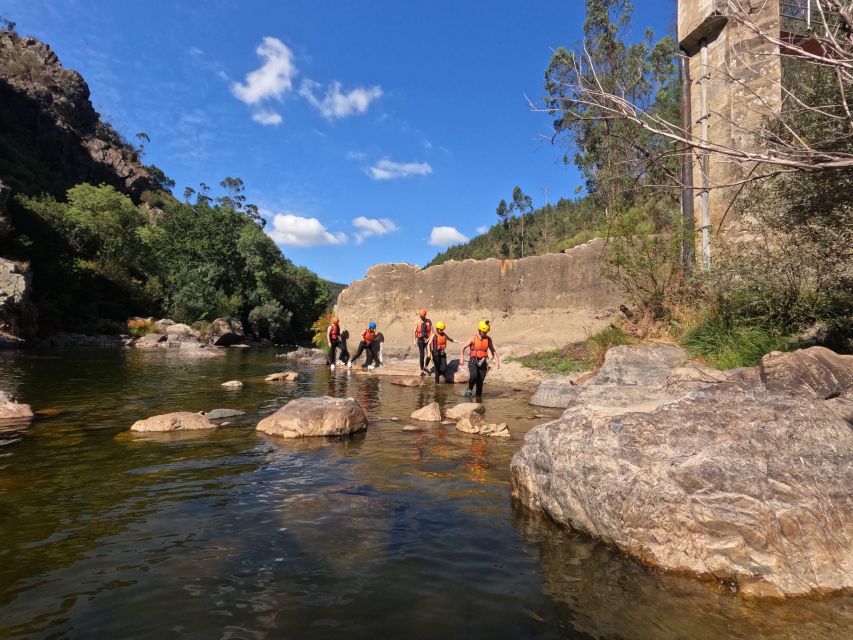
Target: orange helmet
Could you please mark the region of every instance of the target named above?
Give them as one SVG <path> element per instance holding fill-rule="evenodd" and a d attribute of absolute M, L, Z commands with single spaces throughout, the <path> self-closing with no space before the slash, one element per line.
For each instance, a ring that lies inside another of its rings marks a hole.
<path fill-rule="evenodd" d="M 332 318 L 332 323 L 334 324 L 338 324 L 340 321 L 339 317 L 336 316 Z"/>
<path fill-rule="evenodd" d="M 427 310 L 423 308 L 421 308 L 420 310 L 419 308 L 418 314 L 421 318 L 425 318 L 427 314 Z"/>

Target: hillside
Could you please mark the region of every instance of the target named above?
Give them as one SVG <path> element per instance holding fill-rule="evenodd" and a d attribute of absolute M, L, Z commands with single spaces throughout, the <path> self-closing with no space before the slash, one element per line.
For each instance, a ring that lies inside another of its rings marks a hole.
<path fill-rule="evenodd" d="M 601 222 L 596 208 L 588 196 L 577 200 L 561 199 L 555 204 L 543 206 L 523 215 L 524 239 L 524 256 L 542 255 L 559 251 L 579 245 L 598 235 L 597 231 Z M 516 216 L 506 224 L 499 222 L 491 227 L 486 233 L 476 236 L 466 243 L 451 247 L 435 256 L 427 267 L 441 264 L 449 260 L 500 258 L 520 258 L 522 254 L 521 237 L 522 217 Z"/>
<path fill-rule="evenodd" d="M 64 331 L 87 333 L 117 333 L 126 331 L 125 321 L 130 315 L 165 317 L 200 327 L 219 316 L 236 316 L 250 332 L 284 343 L 308 340 L 311 324 L 332 301 L 328 286 L 309 270 L 292 264 L 266 234 L 256 207 L 246 202 L 243 180 L 224 177 L 221 192 L 200 188 L 194 203 L 178 201 L 170 192 L 174 184 L 159 168 L 143 165 L 138 153 L 93 109 L 87 84 L 79 73 L 63 67 L 55 53 L 43 42 L 16 34 L 8 23 L 0 33 L 0 342 Z"/>

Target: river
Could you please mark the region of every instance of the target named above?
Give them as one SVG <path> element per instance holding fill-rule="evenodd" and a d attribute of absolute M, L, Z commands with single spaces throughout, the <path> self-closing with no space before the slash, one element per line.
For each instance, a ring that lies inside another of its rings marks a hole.
<path fill-rule="evenodd" d="M 485 402 L 489 420 L 509 423 L 513 440 L 489 440 L 457 434 L 450 425 L 423 425 L 422 432 L 403 432 L 411 411 L 434 400 L 448 406 L 462 400 L 460 386 L 401 388 L 375 377 L 301 367 L 298 383 L 264 383 L 264 375 L 283 368 L 269 349 L 229 350 L 221 359 L 183 360 L 171 353 L 91 349 L 0 352 L 0 386 L 36 408 L 53 410 L 24 429 L 0 432 L 0 638 L 33 638 L 558 638 L 623 640 L 853 638 L 853 597 L 749 605 L 720 585 L 649 572 L 586 537 L 570 534 L 510 501 L 509 462 L 527 430 L 539 422 L 522 393 L 487 385 Z M 311 439 L 284 441 L 257 434 L 256 422 L 294 397 L 323 394 L 358 399 L 372 420 L 366 434 L 343 440 Z M 248 414 L 216 432 L 180 434 L 130 434 L 127 430 L 136 419 L 177 410 L 199 410 L 239 408 Z M 219 383 L 235 378 L 247 383 L 241 391 L 224 391 Z"/>

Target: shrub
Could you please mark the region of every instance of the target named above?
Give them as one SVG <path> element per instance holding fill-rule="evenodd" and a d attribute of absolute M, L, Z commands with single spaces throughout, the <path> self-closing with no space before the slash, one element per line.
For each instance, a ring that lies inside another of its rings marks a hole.
<path fill-rule="evenodd" d="M 509 359 L 509 361 L 517 361 L 525 367 L 542 371 L 553 374 L 560 374 L 564 375 L 587 370 L 585 343 L 577 343 L 557 349 L 537 352 L 516 358 Z"/>
<path fill-rule="evenodd" d="M 312 325 L 311 329 L 313 333 L 312 342 L 313 345 L 318 348 L 325 348 L 326 344 L 326 333 L 328 328 L 331 323 L 334 313 L 332 309 L 327 309 Z"/>
<path fill-rule="evenodd" d="M 278 343 L 286 342 L 290 335 L 290 325 L 292 317 L 292 313 L 284 309 L 281 304 L 276 301 L 268 301 L 250 310 L 249 322 L 253 330 L 259 337 L 269 339 Z"/>
<path fill-rule="evenodd" d="M 631 343 L 630 338 L 619 328 L 612 325 L 591 336 L 587 340 L 587 362 L 591 368 L 599 368 L 603 365 L 606 353 L 610 348 Z"/>

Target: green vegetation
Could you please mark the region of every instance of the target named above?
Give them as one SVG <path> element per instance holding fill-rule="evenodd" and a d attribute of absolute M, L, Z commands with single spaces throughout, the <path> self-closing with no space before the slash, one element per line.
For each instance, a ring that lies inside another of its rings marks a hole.
<path fill-rule="evenodd" d="M 590 198 L 581 198 L 577 200 L 560 199 L 555 205 L 547 205 L 532 211 L 527 211 L 517 219 L 513 218 L 509 206 L 503 201 L 505 213 L 499 203 L 499 221 L 485 233 L 476 237 L 464 244 L 451 247 L 437 255 L 427 266 L 432 266 L 451 260 L 521 257 L 521 229 L 524 224 L 524 256 L 540 255 L 563 250 L 584 243 L 593 238 L 603 236 L 597 230 L 601 220 L 597 214 L 598 208 Z"/>
<path fill-rule="evenodd" d="M 327 286 L 313 273 L 288 261 L 258 224 L 252 208 L 234 199 L 234 192 L 213 204 L 213 198 L 200 196 L 195 204 L 179 203 L 166 193 L 161 194 L 162 211 L 136 204 L 112 187 L 81 184 L 69 190 L 63 202 L 48 196 L 31 197 L 15 196 L 10 205 L 17 230 L 8 251 L 11 257 L 31 262 L 42 331 L 48 332 L 63 329 L 94 333 L 105 320 L 121 327 L 129 315 L 163 315 L 188 324 L 228 315 L 238 317 L 257 335 L 277 341 L 299 342 L 310 338 L 310 325 L 332 301 Z"/>
<path fill-rule="evenodd" d="M 597 369 L 603 364 L 605 354 L 609 348 L 630 343 L 631 339 L 618 327 L 611 326 L 591 336 L 585 341 L 571 344 L 558 349 L 535 352 L 521 357 L 508 359 L 520 362 L 523 366 L 552 374 L 567 374 Z"/>
<path fill-rule="evenodd" d="M 759 324 L 729 324 L 717 316 L 710 318 L 689 331 L 683 341 L 683 345 L 694 355 L 703 358 L 713 367 L 724 370 L 757 365 L 765 354 L 772 351 L 783 351 L 789 349 L 794 342 L 791 338 L 787 338 L 775 329 Z"/>

